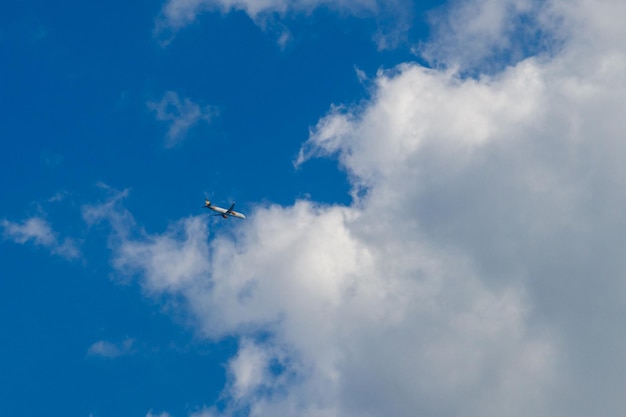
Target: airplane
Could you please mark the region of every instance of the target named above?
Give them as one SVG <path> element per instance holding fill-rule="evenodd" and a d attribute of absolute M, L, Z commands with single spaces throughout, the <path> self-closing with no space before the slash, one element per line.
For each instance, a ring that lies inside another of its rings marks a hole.
<path fill-rule="evenodd" d="M 243 214 L 233 210 L 235 205 L 234 201 L 228 209 L 221 208 L 214 205 L 207 199 L 205 199 L 204 207 L 212 210 L 219 213 L 212 216 L 220 216 L 227 220 L 230 216 L 244 219 L 247 217 Z"/>

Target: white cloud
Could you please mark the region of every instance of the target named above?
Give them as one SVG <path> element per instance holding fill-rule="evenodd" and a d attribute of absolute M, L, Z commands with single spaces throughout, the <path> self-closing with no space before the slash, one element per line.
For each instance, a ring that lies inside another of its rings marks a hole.
<path fill-rule="evenodd" d="M 200 122 L 204 122 L 209 123 L 216 114 L 216 110 L 209 106 L 203 107 L 187 98 L 181 100 L 176 92 L 168 91 L 164 95 L 159 102 L 148 102 L 147 104 L 150 109 L 156 112 L 157 120 L 169 122 L 169 127 L 166 138 L 166 147 L 173 147 L 182 141 L 190 128 Z"/>
<path fill-rule="evenodd" d="M 551 2 L 534 0 L 455 0 L 430 14 L 433 30 L 433 41 L 420 46 L 420 54 L 435 63 L 443 63 L 450 66 L 472 66 L 482 63 L 486 59 L 501 55 L 507 56 L 514 61 L 522 58 L 528 53 L 523 50 L 539 46 L 545 49 L 549 43 L 557 41 L 559 29 L 551 15 Z"/>
<path fill-rule="evenodd" d="M 502 384 L 514 391 L 528 387 L 529 378 L 539 390 L 552 378 L 553 347 L 547 338 L 535 333 L 542 329 L 527 325 L 524 292 L 511 287 L 495 292 L 479 281 L 468 259 L 438 252 L 411 234 L 395 236 L 385 219 L 383 226 L 363 217 L 372 216 L 358 210 L 339 207 L 319 207 L 301 201 L 291 208 L 271 207 L 255 211 L 249 226 L 242 229 L 236 243 L 220 237 L 207 245 L 205 218 L 185 218 L 163 235 L 120 244 L 114 262 L 121 270 L 141 273 L 146 290 L 174 294 L 187 300 L 203 334 L 216 339 L 229 334 L 244 336 L 238 353 L 228 366 L 231 384 L 228 391 L 234 407 L 250 405 L 255 411 L 254 415 L 362 415 L 365 397 L 372 415 L 412 415 L 421 410 L 437 409 L 436 395 L 444 391 L 470 401 L 475 395 L 502 396 L 510 403 L 512 394 Z M 272 336 L 267 340 L 255 340 L 258 331 L 269 331 Z M 505 381 L 515 374 L 520 380 Z"/>
<path fill-rule="evenodd" d="M 256 19 L 260 14 L 269 13 L 284 13 L 289 10 L 302 11 L 309 11 L 318 7 L 323 6 L 356 12 L 364 10 L 372 11 L 379 8 L 379 1 L 375 0 L 168 0 L 162 9 L 163 25 L 174 28 L 180 28 L 194 21 L 199 13 L 209 10 L 219 10 L 226 13 L 235 10 L 241 10 L 248 14 L 252 19 Z"/>
<path fill-rule="evenodd" d="M 168 412 L 164 412 L 158 413 L 156 414 L 151 411 L 153 410 L 150 410 L 146 415 L 146 417 L 173 417 Z"/>
<path fill-rule="evenodd" d="M 4 238 L 8 239 L 20 244 L 31 242 L 38 246 L 42 246 L 50 250 L 53 254 L 58 255 L 67 259 L 76 259 L 81 255 L 77 243 L 74 239 L 68 238 L 61 241 L 58 236 L 52 229 L 49 223 L 42 217 L 34 216 L 20 223 L 13 222 L 3 219 L 0 223 L 3 229 Z"/>
<path fill-rule="evenodd" d="M 88 348 L 87 353 L 88 356 L 95 356 L 107 358 L 114 358 L 132 353 L 134 344 L 134 339 L 127 339 L 119 343 L 115 343 L 103 340 L 95 342 Z"/>
<path fill-rule="evenodd" d="M 63 201 L 66 197 L 67 197 L 68 193 L 67 191 L 62 191 L 55 193 L 52 197 L 48 198 L 47 202 L 50 203 L 54 203 Z"/>
<path fill-rule="evenodd" d="M 418 46 L 418 53 L 433 63 L 462 69 L 481 68 L 485 69 L 503 62 L 516 62 L 532 54 L 554 56 L 563 48 L 570 48 L 574 45 L 581 51 L 592 53 L 598 47 L 605 52 L 614 47 L 621 49 L 624 32 L 621 16 L 626 12 L 626 4 L 613 0 L 592 1 L 588 0 L 565 1 L 561 0 L 454 0 L 448 5 L 431 14 L 433 36 L 431 41 Z"/>
<path fill-rule="evenodd" d="M 285 17 L 286 15 L 298 13 L 307 14 L 318 8 L 325 8 L 337 11 L 342 14 L 348 14 L 356 16 L 375 16 L 381 18 L 391 16 L 392 24 L 382 27 L 373 38 L 380 49 L 387 49 L 396 45 L 405 35 L 408 30 L 412 9 L 410 2 L 402 0 L 267 0 L 168 0 L 163 7 L 155 28 L 155 34 L 167 33 L 171 34 L 195 21 L 199 14 L 209 11 L 218 11 L 224 13 L 235 11 L 243 11 L 261 27 L 266 28 L 272 26 L 271 22 L 275 16 Z M 289 38 L 289 32 L 279 24 L 281 28 L 278 43 L 282 48 Z"/>
<path fill-rule="evenodd" d="M 349 207 L 300 201 L 289 207 L 258 207 L 229 234 L 208 240 L 207 217 L 182 218 L 163 233 L 121 238 L 114 247 L 114 264 L 121 273 L 137 274 L 146 290 L 183 299 L 201 334 L 214 340 L 231 335 L 240 339 L 238 354 L 228 363 L 229 383 L 224 393 L 231 402 L 223 415 L 277 416 L 396 416 L 439 415 L 489 416 L 622 415 L 626 410 L 622 388 L 626 383 L 626 337 L 620 331 L 626 308 L 624 249 L 626 245 L 626 175 L 625 168 L 626 48 L 626 30 L 617 17 L 625 6 L 619 1 L 590 2 L 583 0 L 548 4 L 558 20 L 552 27 L 568 36 L 557 54 L 523 60 L 493 75 L 467 79 L 452 70 L 440 71 L 409 64 L 378 73 L 370 102 L 357 108 L 335 107 L 315 127 L 297 162 L 316 156 L 336 155 L 352 181 L 355 201 Z M 501 13 L 498 4 L 477 2 L 487 7 L 486 15 Z"/>
<path fill-rule="evenodd" d="M 206 408 L 206 407 L 198 411 L 190 413 L 188 417 L 217 417 L 221 414 L 213 408 Z"/>
<path fill-rule="evenodd" d="M 236 357 L 232 359 L 229 365 L 229 371 L 232 376 L 233 384 L 232 382 L 231 395 L 236 400 L 241 400 L 249 397 L 269 380 L 269 361 L 268 352 L 262 347 L 257 346 L 254 342 L 245 339 L 241 344 L 239 351 Z"/>

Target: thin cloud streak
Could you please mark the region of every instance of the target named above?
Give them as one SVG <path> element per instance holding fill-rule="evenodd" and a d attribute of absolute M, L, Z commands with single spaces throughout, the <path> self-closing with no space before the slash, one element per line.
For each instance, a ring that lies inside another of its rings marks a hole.
<path fill-rule="evenodd" d="M 162 8 L 160 16 L 156 19 L 154 33 L 157 38 L 162 38 L 162 44 L 167 45 L 172 41 L 177 31 L 195 21 L 200 14 L 210 11 L 217 11 L 225 14 L 235 11 L 243 11 L 260 27 L 266 29 L 273 26 L 272 21 L 295 14 L 309 14 L 317 8 L 327 8 L 342 13 L 361 17 L 366 16 L 375 17 L 381 20 L 390 19 L 393 23 L 380 28 L 372 38 L 380 50 L 395 48 L 400 41 L 405 39 L 413 11 L 411 2 L 403 0 L 384 1 L 380 0 L 222 0 L 168 0 Z M 279 23 L 280 33 L 276 42 L 283 48 L 288 39 L 288 31 Z"/>
<path fill-rule="evenodd" d="M 24 244 L 31 242 L 37 246 L 41 246 L 47 248 L 51 253 L 70 260 L 80 258 L 80 252 L 77 243 L 74 239 L 68 238 L 61 240 L 53 230 L 50 225 L 44 218 L 35 216 L 27 219 L 20 223 L 12 222 L 4 219 L 0 222 L 0 226 L 2 226 L 4 238 L 20 244 Z"/>
<path fill-rule="evenodd" d="M 87 356 L 109 358 L 115 358 L 133 353 L 134 341 L 133 339 L 127 339 L 120 343 L 115 343 L 104 340 L 97 341 L 90 346 L 87 351 Z"/>
<path fill-rule="evenodd" d="M 151 410 L 146 414 L 146 417 L 172 417 L 170 413 L 166 412 L 156 413 Z"/>
<path fill-rule="evenodd" d="M 168 91 L 164 95 L 159 102 L 152 101 L 147 103 L 148 108 L 156 113 L 157 120 L 169 123 L 165 146 L 169 148 L 173 147 L 182 142 L 191 128 L 201 122 L 210 123 L 212 119 L 216 116 L 217 112 L 213 107 L 207 106 L 203 107 L 187 98 L 181 100 L 176 92 Z"/>
<path fill-rule="evenodd" d="M 290 10 L 303 12 L 310 11 L 318 7 L 325 6 L 340 10 L 346 10 L 355 12 L 364 11 L 374 11 L 379 9 L 379 2 L 375 0 L 333 0 L 266 0 L 262 1 L 248 0 L 168 0 L 162 10 L 162 19 L 158 24 L 173 28 L 180 28 L 193 22 L 199 14 L 208 10 L 216 10 L 225 13 L 235 10 L 242 10 L 253 19 L 257 19 L 262 14 L 278 13 L 283 14 Z"/>

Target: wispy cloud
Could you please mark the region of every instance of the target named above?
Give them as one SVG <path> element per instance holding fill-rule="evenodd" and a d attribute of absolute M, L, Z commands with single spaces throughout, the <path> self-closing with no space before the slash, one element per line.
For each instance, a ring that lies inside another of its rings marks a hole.
<path fill-rule="evenodd" d="M 156 413 L 151 410 L 146 414 L 146 417 L 172 417 L 170 413 L 166 412 Z"/>
<path fill-rule="evenodd" d="M 44 150 L 44 151 L 41 152 L 41 159 L 44 164 L 49 167 L 56 167 L 62 164 L 64 159 L 62 155 Z"/>
<path fill-rule="evenodd" d="M 168 44 L 176 32 L 183 27 L 195 21 L 198 15 L 207 11 L 218 11 L 224 13 L 228 13 L 232 11 L 243 11 L 262 28 L 273 27 L 268 22 L 274 21 L 277 16 L 284 17 L 291 14 L 306 14 L 318 8 L 327 8 L 338 11 L 342 14 L 350 14 L 358 16 L 368 15 L 376 18 L 392 20 L 393 24 L 383 28 L 372 38 L 382 50 L 395 46 L 400 38 L 404 37 L 409 28 L 409 24 L 412 13 L 411 2 L 403 0 L 267 0 L 262 1 L 254 0 L 168 0 L 163 7 L 160 15 L 156 22 L 155 34 L 162 37 L 164 33 L 170 37 L 163 43 Z M 277 42 L 282 48 L 289 39 L 289 31 L 281 24 Z"/>
<path fill-rule="evenodd" d="M 224 12 L 228 12 L 232 10 L 241 10 L 254 19 L 265 13 L 285 13 L 289 11 L 309 11 L 318 7 L 326 6 L 338 9 L 357 12 L 365 10 L 375 11 L 379 8 L 379 1 L 375 0 L 270 0 L 263 1 L 249 0 L 168 0 L 163 7 L 161 25 L 176 28 L 182 27 L 194 21 L 199 13 L 209 10 L 218 10 Z"/>
<path fill-rule="evenodd" d="M 205 407 L 201 409 L 202 410 L 192 412 L 189 416 L 190 417 L 220 417 L 221 414 L 214 408 L 209 408 Z"/>
<path fill-rule="evenodd" d="M 97 183 L 98 187 L 108 192 L 108 198 L 103 203 L 90 204 L 82 205 L 81 210 L 82 216 L 87 225 L 90 226 L 106 221 L 111 225 L 116 236 L 124 237 L 125 233 L 134 226 L 135 221 L 131 213 L 124 209 L 121 202 L 129 195 L 131 189 L 127 189 L 120 191 L 115 189 L 103 183 Z"/>
<path fill-rule="evenodd" d="M 217 113 L 216 108 L 209 106 L 201 106 L 187 98 L 181 100 L 176 92 L 168 91 L 164 95 L 159 102 L 153 101 L 147 103 L 148 107 L 156 113 L 157 120 L 164 121 L 169 123 L 169 128 L 166 137 L 165 147 L 172 147 L 183 141 L 189 129 L 195 125 L 201 122 L 209 123 Z"/>
<path fill-rule="evenodd" d="M 62 191 L 60 191 L 54 194 L 52 197 L 48 198 L 47 202 L 51 203 L 55 203 L 63 201 L 68 195 L 68 192 L 64 190 Z"/>
<path fill-rule="evenodd" d="M 134 341 L 133 339 L 127 339 L 119 343 L 114 343 L 104 340 L 98 341 L 93 344 L 88 348 L 87 353 L 88 356 L 94 356 L 106 358 L 115 358 L 133 353 Z"/>
<path fill-rule="evenodd" d="M 53 254 L 58 255 L 67 259 L 76 259 L 81 255 L 77 243 L 74 239 L 68 238 L 61 240 L 58 236 L 52 229 L 49 223 L 43 217 L 32 217 L 20 223 L 13 222 L 3 219 L 0 223 L 3 229 L 3 234 L 4 238 L 20 244 L 31 242 L 38 246 L 42 246 L 50 250 Z"/>
<path fill-rule="evenodd" d="M 562 44 L 564 39 L 562 14 L 557 12 L 558 1 L 514 0 L 468 0 L 454 1 L 430 14 L 432 26 L 432 39 L 418 46 L 415 50 L 434 65 L 472 69 L 479 67 L 492 67 L 501 68 L 519 61 L 530 55 L 541 53 L 555 53 Z"/>

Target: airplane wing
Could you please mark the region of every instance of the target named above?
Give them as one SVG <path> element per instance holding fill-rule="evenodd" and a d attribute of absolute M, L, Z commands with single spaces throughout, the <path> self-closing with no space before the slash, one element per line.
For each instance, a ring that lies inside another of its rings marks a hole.
<path fill-rule="evenodd" d="M 232 204 L 226 212 L 225 214 L 233 213 L 232 212 L 235 205 L 234 201 Z"/>

